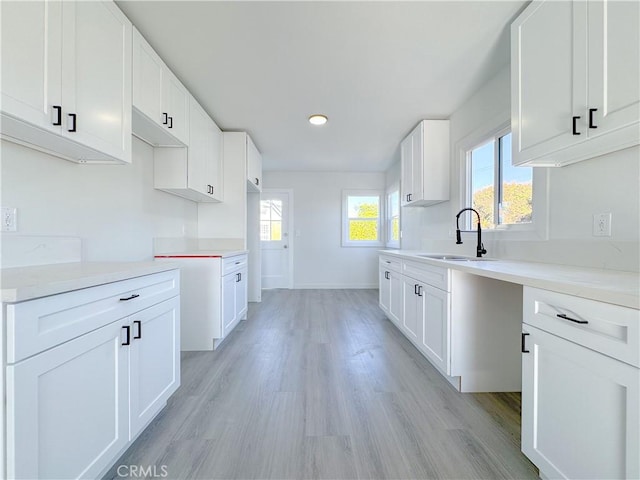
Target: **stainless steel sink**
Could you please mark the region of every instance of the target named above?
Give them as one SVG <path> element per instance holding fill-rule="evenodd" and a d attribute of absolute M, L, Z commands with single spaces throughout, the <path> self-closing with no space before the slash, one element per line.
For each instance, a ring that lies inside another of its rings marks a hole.
<path fill-rule="evenodd" d="M 451 255 L 443 255 L 423 254 L 419 254 L 416 256 L 427 258 L 441 260 L 466 260 L 470 257 Z"/>
<path fill-rule="evenodd" d="M 440 260 L 453 261 L 486 261 L 493 260 L 488 258 L 480 257 L 481 258 L 476 257 L 460 256 L 455 255 L 429 254 L 419 254 L 416 256 L 427 258 Z"/>

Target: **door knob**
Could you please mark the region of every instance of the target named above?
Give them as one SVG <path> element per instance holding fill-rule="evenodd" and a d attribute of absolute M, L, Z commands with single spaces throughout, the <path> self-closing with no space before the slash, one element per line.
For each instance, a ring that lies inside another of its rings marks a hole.
<path fill-rule="evenodd" d="M 288 245 L 284 245 L 283 248 L 287 249 L 288 247 Z"/>

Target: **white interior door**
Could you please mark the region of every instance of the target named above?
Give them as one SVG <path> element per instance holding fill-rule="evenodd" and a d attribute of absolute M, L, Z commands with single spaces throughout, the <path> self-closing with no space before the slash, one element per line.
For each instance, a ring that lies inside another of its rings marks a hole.
<path fill-rule="evenodd" d="M 264 189 L 261 195 L 260 210 L 260 232 L 262 276 L 262 288 L 266 289 L 281 288 L 292 288 L 292 272 L 291 247 L 290 224 L 291 192 L 270 190 Z"/>

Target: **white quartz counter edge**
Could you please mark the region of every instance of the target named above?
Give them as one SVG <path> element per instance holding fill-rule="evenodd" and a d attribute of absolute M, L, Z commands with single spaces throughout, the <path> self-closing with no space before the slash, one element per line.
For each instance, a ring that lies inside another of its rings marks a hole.
<path fill-rule="evenodd" d="M 222 258 L 235 256 L 249 253 L 248 250 L 196 250 L 194 251 L 175 252 L 167 253 L 156 253 L 155 256 L 156 258 L 189 257 L 222 257 Z"/>
<path fill-rule="evenodd" d="M 152 274 L 179 268 L 179 265 L 166 262 L 152 262 L 86 262 L 10 268 L 0 270 L 2 302 L 7 303 L 19 302 L 61 293 Z"/>
<path fill-rule="evenodd" d="M 380 254 L 397 256 L 407 260 L 415 261 L 447 268 L 486 277 L 586 298 L 636 309 L 640 309 L 640 276 L 634 273 L 601 269 L 584 268 L 550 264 L 505 260 L 471 261 L 452 261 L 432 259 L 416 256 L 421 252 L 384 250 Z"/>

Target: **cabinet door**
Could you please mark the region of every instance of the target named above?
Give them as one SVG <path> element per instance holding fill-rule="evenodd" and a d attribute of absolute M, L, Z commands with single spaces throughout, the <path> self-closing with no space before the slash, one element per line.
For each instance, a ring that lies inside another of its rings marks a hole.
<path fill-rule="evenodd" d="M 423 324 L 421 342 L 421 349 L 431 362 L 447 375 L 450 374 L 450 294 L 437 288 L 425 285 L 423 292 L 423 299 L 422 316 L 421 320 Z"/>
<path fill-rule="evenodd" d="M 223 155 L 222 151 L 223 147 L 223 134 L 219 127 L 211 119 L 211 156 L 206 166 L 207 170 L 206 178 L 209 178 L 212 186 L 212 192 L 211 197 L 216 200 L 223 201 L 223 171 L 222 167 Z"/>
<path fill-rule="evenodd" d="M 236 274 L 232 273 L 224 276 L 222 279 L 222 337 L 224 338 L 228 333 L 236 321 L 236 282 L 237 278 Z"/>
<path fill-rule="evenodd" d="M 379 272 L 379 303 L 381 308 L 387 313 L 389 312 L 390 308 L 390 297 L 391 293 L 390 282 L 390 278 L 386 277 L 391 273 L 383 267 L 380 267 Z"/>
<path fill-rule="evenodd" d="M 527 335 L 524 346 L 530 351 L 522 355 L 522 450 L 539 469 L 543 478 L 619 479 L 640 477 L 639 406 L 640 370 L 634 367 L 525 324 L 522 329 Z"/>
<path fill-rule="evenodd" d="M 65 109 L 62 132 L 71 139 L 117 159 L 131 163 L 132 51 L 132 25 L 113 2 L 63 2 L 62 77 L 62 102 Z"/>
<path fill-rule="evenodd" d="M 403 295 L 403 305 L 402 328 L 403 332 L 409 339 L 415 343 L 420 340 L 419 329 L 421 329 L 418 318 L 419 310 L 421 310 L 421 303 L 420 290 L 423 286 L 417 281 L 408 277 L 403 277 L 402 285 Z"/>
<path fill-rule="evenodd" d="M 248 308 L 248 295 L 247 280 L 248 270 L 243 268 L 238 274 L 238 279 L 236 280 L 235 309 L 235 313 L 237 320 L 244 318 Z"/>
<path fill-rule="evenodd" d="M 122 322 L 115 322 L 104 327 L 18 363 L 7 367 L 7 477 L 12 478 L 94 478 L 111 463 L 128 441 L 128 348 L 122 345 Z"/>
<path fill-rule="evenodd" d="M 262 156 L 249 136 L 247 136 L 247 160 L 248 184 L 253 191 L 260 192 L 262 191 Z"/>
<path fill-rule="evenodd" d="M 175 75 L 168 70 L 165 70 L 164 81 L 164 101 L 163 114 L 168 113 L 168 122 L 166 126 L 169 132 L 188 147 L 189 143 L 189 104 L 191 95 L 189 93 Z"/>
<path fill-rule="evenodd" d="M 61 3 L 57 1 L 40 1 L 36 2 L 3 2 L 1 19 L 2 63 L 2 112 L 48 130 L 59 132 L 61 127 L 55 125 L 59 112 L 52 107 L 61 105 Z"/>
<path fill-rule="evenodd" d="M 424 173 L 423 150 L 423 144 L 424 140 L 423 135 L 423 123 L 421 122 L 411 135 L 412 145 L 412 193 L 411 202 L 420 201 L 424 199 L 423 179 Z"/>
<path fill-rule="evenodd" d="M 409 198 L 413 191 L 413 142 L 411 134 L 403 140 L 401 144 L 401 205 L 404 206 L 410 202 Z"/>
<path fill-rule="evenodd" d="M 166 403 L 167 399 L 176 391 L 180 384 L 180 297 L 176 296 L 136 314 L 128 318 L 131 331 L 130 360 L 130 426 L 129 439 L 133 439 Z"/>
<path fill-rule="evenodd" d="M 586 106 L 586 2 L 569 2 L 539 1 L 531 4 L 512 25 L 511 40 L 512 47 L 511 102 L 512 106 L 513 164 L 519 164 L 568 147 L 587 139 L 585 118 Z M 573 116 L 580 116 L 575 122 L 580 135 L 572 135 L 572 120 Z"/>
<path fill-rule="evenodd" d="M 209 176 L 208 164 L 213 154 L 213 131 L 211 127 L 211 120 L 194 98 L 190 96 L 189 144 L 188 151 L 187 185 L 190 189 L 201 193 L 204 195 L 209 195 L 213 180 Z"/>
<path fill-rule="evenodd" d="M 403 281 L 401 275 L 393 271 L 391 271 L 389 275 L 390 291 L 390 298 L 389 313 L 390 319 L 402 330 L 404 301 L 403 294 Z"/>
<path fill-rule="evenodd" d="M 627 127 L 630 135 L 629 141 L 622 138 L 617 141 L 638 143 L 640 132 L 638 125 L 640 119 L 640 3 L 633 1 L 628 2 L 612 1 L 588 1 L 588 50 L 589 62 L 588 81 L 589 85 L 588 108 L 598 110 L 590 113 L 593 117 L 593 125 L 598 128 L 587 128 L 588 137 L 592 138 Z"/>
<path fill-rule="evenodd" d="M 132 103 L 135 108 L 146 115 L 151 120 L 160 125 L 164 118 L 162 109 L 163 95 L 163 78 L 166 67 L 160 58 L 138 31 L 134 27 L 133 34 L 133 94 Z"/>

